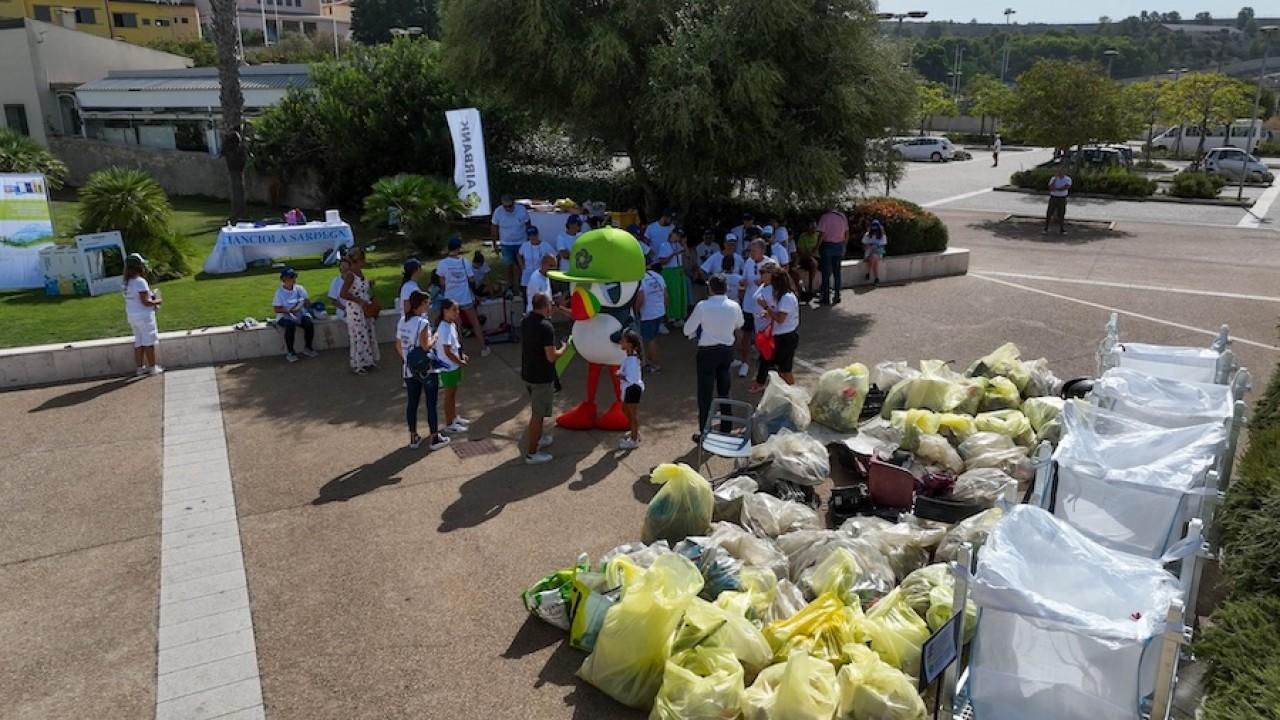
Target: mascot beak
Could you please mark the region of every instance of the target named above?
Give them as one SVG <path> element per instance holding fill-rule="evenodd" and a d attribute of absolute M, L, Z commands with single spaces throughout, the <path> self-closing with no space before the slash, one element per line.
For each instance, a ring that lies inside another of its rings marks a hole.
<path fill-rule="evenodd" d="M 598 308 L 598 304 L 586 287 L 578 286 L 573 292 L 570 304 L 571 316 L 574 321 L 579 322 L 584 322 L 589 320 L 597 314 Z"/>

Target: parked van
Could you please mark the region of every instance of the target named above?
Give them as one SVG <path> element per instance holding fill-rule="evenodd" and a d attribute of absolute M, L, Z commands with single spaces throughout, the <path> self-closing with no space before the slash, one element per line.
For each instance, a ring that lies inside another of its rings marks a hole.
<path fill-rule="evenodd" d="M 1252 138 L 1250 142 L 1251 121 L 1247 119 L 1238 119 L 1229 126 L 1220 125 L 1208 127 L 1208 134 L 1204 139 L 1203 150 L 1219 147 L 1253 148 L 1262 143 L 1270 141 L 1272 133 L 1264 127 L 1261 120 L 1252 122 Z M 1181 138 L 1181 152 L 1186 153 L 1194 153 L 1200 146 L 1200 128 L 1196 126 L 1174 126 L 1152 139 L 1152 147 L 1172 151 L 1179 149 L 1179 138 Z"/>

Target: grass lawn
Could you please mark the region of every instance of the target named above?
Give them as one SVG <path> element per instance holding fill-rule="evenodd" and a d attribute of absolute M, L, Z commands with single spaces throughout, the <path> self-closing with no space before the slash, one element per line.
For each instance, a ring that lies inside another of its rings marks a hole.
<path fill-rule="evenodd" d="M 156 284 L 162 291 L 164 303 L 157 314 L 160 331 L 166 331 L 233 324 L 250 316 L 260 320 L 273 316 L 271 302 L 275 288 L 279 285 L 278 270 L 259 268 L 236 274 L 208 275 L 200 271 L 227 214 L 227 203 L 203 198 L 173 197 L 174 228 L 188 242 L 190 266 L 198 272 L 188 277 Z M 117 293 L 95 297 L 48 297 L 41 288 L 0 294 L 0 348 L 130 335 L 123 308 L 123 297 Z M 398 293 L 402 260 L 416 253 L 406 243 L 381 238 L 378 230 L 350 219 L 358 245 L 377 244 L 365 274 L 373 281 L 375 294 L 387 309 Z M 317 256 L 285 261 L 299 271 L 299 280 L 313 298 L 324 300 L 331 280 L 338 274 L 336 268 L 323 266 Z M 74 234 L 79 202 L 63 200 L 51 202 L 56 234 L 69 238 Z M 461 223 L 458 228 L 467 240 L 467 255 L 477 248 L 488 227 Z M 249 217 L 271 217 L 282 213 L 263 206 L 250 206 Z M 494 278 L 501 276 L 495 261 L 490 258 Z M 429 266 L 436 258 L 422 258 Z"/>

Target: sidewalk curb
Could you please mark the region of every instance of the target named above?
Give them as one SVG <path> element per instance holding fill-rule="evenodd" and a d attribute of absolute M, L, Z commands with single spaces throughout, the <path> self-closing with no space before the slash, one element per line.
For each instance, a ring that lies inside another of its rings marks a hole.
<path fill-rule="evenodd" d="M 1239 202 L 1233 200 L 1181 198 L 1170 196 L 1154 195 L 1145 197 L 1105 195 L 1093 193 L 1072 193 L 1070 197 L 1117 201 L 1138 202 L 1151 202 L 1193 205 L 1231 207 L 1241 209 L 1253 208 L 1255 201 L 1251 199 Z M 1049 195 L 1047 191 L 1022 188 L 1010 184 L 993 187 L 993 191 L 1045 196 Z"/>

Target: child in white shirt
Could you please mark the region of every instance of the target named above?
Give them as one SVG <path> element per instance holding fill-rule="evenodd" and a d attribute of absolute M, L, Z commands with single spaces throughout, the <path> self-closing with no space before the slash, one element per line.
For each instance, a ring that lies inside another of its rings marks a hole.
<path fill-rule="evenodd" d="M 438 326 L 436 337 L 436 361 L 439 372 L 440 385 L 444 392 L 444 414 L 445 426 L 442 432 L 451 433 L 466 433 L 471 421 L 458 417 L 456 407 L 457 392 L 463 379 L 463 369 L 469 362 L 469 357 L 463 352 L 458 326 L 460 310 L 456 302 L 447 298 L 442 301 L 441 321 Z"/>
<path fill-rule="evenodd" d="M 628 330 L 623 335 L 619 346 L 627 354 L 617 372 L 623 397 L 623 410 L 629 422 L 629 432 L 620 439 L 618 447 L 623 450 L 630 450 L 638 447 L 640 440 L 638 420 L 638 406 L 644 390 L 640 358 L 641 338 L 634 330 Z"/>

